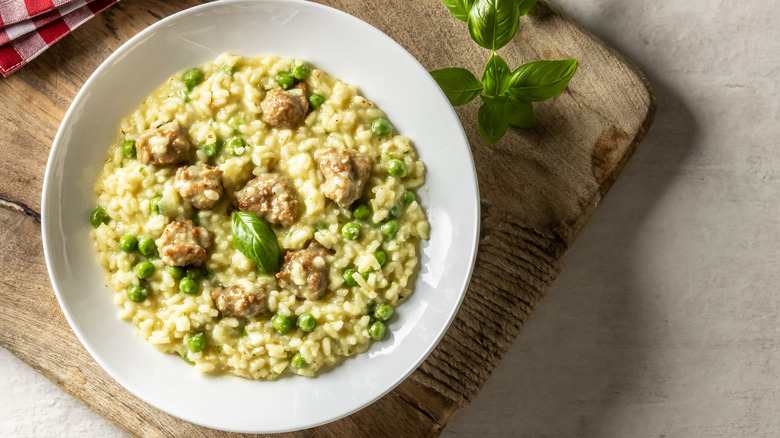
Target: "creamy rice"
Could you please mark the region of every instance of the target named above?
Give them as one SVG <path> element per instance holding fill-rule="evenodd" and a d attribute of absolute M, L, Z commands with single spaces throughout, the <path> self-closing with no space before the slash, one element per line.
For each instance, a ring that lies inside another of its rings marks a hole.
<path fill-rule="evenodd" d="M 206 78 L 187 95 L 181 72 L 171 77 L 135 111 L 121 121 L 119 138 L 111 148 L 96 184 L 97 205 L 104 209 L 110 221 L 95 228 L 92 233 L 100 264 L 107 270 L 120 317 L 133 323 L 144 338 L 161 351 L 181 355 L 199 371 L 209 373 L 229 373 L 252 379 L 274 379 L 287 372 L 310 376 L 346 357 L 366 351 L 371 343 L 369 302 L 386 303 L 394 307 L 412 293 L 413 276 L 419 264 L 418 241 L 429 237 L 429 226 L 424 210 L 416 200 L 404 204 L 404 192 L 423 186 L 425 169 L 409 139 L 400 135 L 377 135 L 371 132 L 371 121 L 386 116 L 374 103 L 361 95 L 357 89 L 313 67 L 304 81 L 309 89 L 327 98 L 318 109 L 311 109 L 296 130 L 272 128 L 261 120 L 261 102 L 267 90 L 280 87 L 275 80 L 277 73 L 290 71 L 293 60 L 268 56 L 251 58 L 226 54 L 200 67 Z M 297 192 L 299 213 L 292 227 L 273 226 L 281 251 L 302 249 L 314 239 L 333 253 L 327 293 L 316 301 L 303 300 L 282 287 L 273 275 L 258 274 L 256 265 L 235 248 L 229 215 L 235 210 L 235 195 L 249 179 L 270 172 L 282 172 L 290 178 Z M 172 185 L 177 166 L 153 166 L 123 155 L 122 141 L 136 139 L 143 131 L 175 120 L 181 124 L 191 145 L 189 164 L 208 163 L 221 169 L 224 193 L 213 209 L 198 211 L 181 198 Z M 204 266 L 208 274 L 198 280 L 198 293 L 186 296 L 159 257 L 121 252 L 118 240 L 126 234 L 157 239 L 172 220 L 193 219 L 212 233 L 214 242 Z M 360 202 L 368 204 L 372 216 L 362 224 L 358 240 L 346 240 L 341 231 L 343 225 L 354 220 L 351 212 L 325 197 L 321 189 L 324 178 L 312 156 L 321 146 L 355 150 L 372 158 L 371 172 Z M 233 285 L 268 290 L 268 311 L 251 318 L 222 317 L 210 294 L 215 287 Z M 318 323 L 311 333 L 294 328 L 285 335 L 278 334 L 270 320 L 275 313 L 295 317 L 310 312 Z M 246 149 L 236 156 L 223 148 L 218 156 L 209 158 L 202 147 L 236 135 L 246 140 Z M 396 236 L 384 239 L 377 224 L 387 221 L 393 207 L 401 210 Z M 400 159 L 409 167 L 405 178 L 389 177 L 386 163 L 391 159 Z M 141 280 L 131 268 L 144 259 L 155 267 L 153 275 Z M 145 285 L 149 295 L 139 303 L 129 300 L 126 290 L 135 285 Z M 197 353 L 189 350 L 187 341 L 198 332 L 206 336 L 206 348 Z M 357 286 L 347 287 L 342 274 L 349 267 L 368 276 L 354 275 Z M 295 369 L 289 362 L 299 352 L 309 366 Z M 374 254 L 378 249 L 387 252 L 387 263 L 382 268 Z M 159 214 L 152 209 L 152 199 L 162 197 Z M 386 322 L 388 334 L 392 333 L 394 318 Z"/>

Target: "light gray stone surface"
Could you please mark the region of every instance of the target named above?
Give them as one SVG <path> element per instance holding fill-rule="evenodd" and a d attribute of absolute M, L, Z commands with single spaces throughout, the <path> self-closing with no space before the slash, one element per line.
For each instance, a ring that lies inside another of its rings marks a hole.
<path fill-rule="evenodd" d="M 581 23 L 634 60 L 647 73 L 657 93 L 659 108 L 654 126 L 625 171 L 564 260 L 564 271 L 500 366 L 471 406 L 459 412 L 441 436 L 445 437 L 515 436 L 534 437 L 780 437 L 780 299 L 780 125 L 777 82 L 780 72 L 780 17 L 776 0 L 747 0 L 740 2 L 710 0 L 554 0 Z M 121 437 L 118 430 L 0 348 L 0 437 Z"/>
<path fill-rule="evenodd" d="M 652 130 L 565 259 L 563 272 L 487 385 L 470 407 L 457 414 L 442 437 L 505 436 L 550 437 L 780 437 L 780 295 L 780 125 L 777 81 L 780 74 L 780 18 L 777 1 L 663 0 L 556 0 L 570 15 L 638 63 L 651 80 L 658 97 L 658 111 Z"/>

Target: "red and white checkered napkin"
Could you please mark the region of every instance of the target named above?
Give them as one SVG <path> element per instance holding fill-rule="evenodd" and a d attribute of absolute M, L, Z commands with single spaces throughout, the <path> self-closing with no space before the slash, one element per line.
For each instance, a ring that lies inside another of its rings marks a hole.
<path fill-rule="evenodd" d="M 0 0 L 0 73 L 6 77 L 23 66 L 74 29 L 89 19 L 117 2 L 119 0 Z"/>

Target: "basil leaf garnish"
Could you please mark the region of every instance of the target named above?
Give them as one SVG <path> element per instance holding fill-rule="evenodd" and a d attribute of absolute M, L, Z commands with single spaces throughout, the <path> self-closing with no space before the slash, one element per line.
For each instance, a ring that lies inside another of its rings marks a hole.
<path fill-rule="evenodd" d="M 534 7 L 537 2 L 537 0 L 521 0 L 519 3 L 519 15 L 524 15 L 528 14 L 533 7 Z"/>
<path fill-rule="evenodd" d="M 455 106 L 463 105 L 474 99 L 482 90 L 482 84 L 469 70 L 462 68 L 446 68 L 432 71 L 431 74 L 445 94 L 452 105 Z"/>
<path fill-rule="evenodd" d="M 499 96 L 505 93 L 509 85 L 509 82 L 511 71 L 506 62 L 497 54 L 493 52 L 487 63 L 483 72 L 482 82 L 486 96 Z"/>
<path fill-rule="evenodd" d="M 465 22 L 468 18 L 468 14 L 475 0 L 443 0 L 444 5 L 448 8 L 453 15 L 458 19 Z"/>
<path fill-rule="evenodd" d="M 232 216 L 232 233 L 235 246 L 242 254 L 255 263 L 260 273 L 271 274 L 278 272 L 279 268 L 280 250 L 276 235 L 268 223 L 261 218 L 253 214 L 245 212 L 234 212 Z"/>
<path fill-rule="evenodd" d="M 555 96 L 564 90 L 575 73 L 578 66 L 577 60 L 571 59 L 558 61 L 535 61 L 524 64 L 519 67 L 512 73 L 508 92 L 512 97 L 528 102 L 535 102 L 547 100 Z"/>
<path fill-rule="evenodd" d="M 505 134 L 509 125 L 509 119 L 508 114 L 505 108 L 506 104 L 506 98 L 501 97 L 493 98 L 483 96 L 483 102 L 478 111 L 478 123 L 479 131 L 486 144 L 493 144 L 502 138 Z"/>
<path fill-rule="evenodd" d="M 494 51 L 504 46 L 512 39 L 519 25 L 519 10 L 517 0 L 477 0 L 470 9 L 468 17 L 468 30 L 473 40 L 483 47 Z"/>
<path fill-rule="evenodd" d="M 536 121 L 532 105 L 530 102 L 525 102 L 512 97 L 507 100 L 506 106 L 506 110 L 508 114 L 509 125 L 521 128 L 529 128 L 535 126 Z"/>

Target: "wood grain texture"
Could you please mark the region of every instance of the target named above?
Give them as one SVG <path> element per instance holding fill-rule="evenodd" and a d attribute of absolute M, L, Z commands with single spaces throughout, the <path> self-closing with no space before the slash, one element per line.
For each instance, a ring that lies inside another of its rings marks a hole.
<path fill-rule="evenodd" d="M 479 252 L 470 288 L 454 323 L 436 349 L 417 371 L 387 396 L 350 417 L 313 429 L 281 436 L 436 436 L 456 410 L 468 404 L 490 375 L 560 271 L 560 259 L 619 174 L 651 123 L 656 105 L 647 81 L 634 66 L 549 4 L 539 3 L 528 17 L 522 19 L 516 38 L 499 52 L 512 67 L 533 59 L 578 58 L 581 67 L 568 89 L 557 98 L 536 105 L 539 126 L 530 130 L 511 130 L 501 142 L 487 148 L 479 138 L 476 123 L 477 103 L 456 109 L 470 140 L 478 174 L 482 204 L 482 219 Z M 5 230 L 0 236 L 0 268 L 5 273 L 0 282 L 0 344 L 65 390 L 133 436 L 238 436 L 194 426 L 158 411 L 120 388 L 84 350 L 62 315 L 47 278 L 40 235 L 40 196 L 46 160 L 55 133 L 70 102 L 89 75 L 109 54 L 137 32 L 165 16 L 201 2 L 197 1 L 125 0 L 78 29 L 10 78 L 0 81 L 0 222 Z M 323 0 L 372 24 L 398 41 L 428 69 L 462 65 L 479 74 L 489 54 L 471 42 L 465 24 L 452 18 L 439 0 L 365 2 L 358 0 Z"/>

